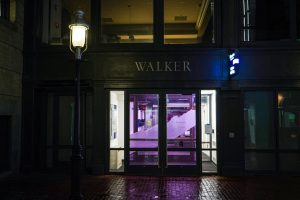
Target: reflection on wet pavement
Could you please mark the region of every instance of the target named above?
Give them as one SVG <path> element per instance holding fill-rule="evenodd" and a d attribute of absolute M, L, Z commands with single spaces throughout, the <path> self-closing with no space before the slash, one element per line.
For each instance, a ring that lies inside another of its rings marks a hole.
<path fill-rule="evenodd" d="M 230 177 L 212 176 L 190 177 L 175 177 L 127 176 L 108 175 L 104 176 L 84 176 L 82 184 L 82 189 L 85 199 L 106 199 L 110 200 L 127 199 L 139 200 L 156 199 L 182 200 L 189 199 L 218 200 L 216 199 L 237 200 L 275 199 L 292 200 L 300 199 L 300 192 L 299 188 L 300 182 L 300 177 L 273 177 L 269 176 L 253 177 Z M 8 200 L 13 199 L 26 199 L 30 200 L 49 199 L 68 199 L 70 190 L 69 177 L 61 175 L 38 174 L 26 175 L 0 180 L 0 189 L 1 199 Z"/>

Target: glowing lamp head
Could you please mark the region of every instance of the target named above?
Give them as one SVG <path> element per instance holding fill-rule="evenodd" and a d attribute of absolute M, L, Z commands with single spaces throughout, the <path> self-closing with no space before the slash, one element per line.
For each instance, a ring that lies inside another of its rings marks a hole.
<path fill-rule="evenodd" d="M 76 48 L 77 47 L 82 48 L 84 47 L 86 43 L 86 39 L 88 27 L 86 25 L 80 24 L 73 24 L 69 26 L 71 33 L 71 40 L 72 46 Z"/>
<path fill-rule="evenodd" d="M 69 25 L 70 33 L 70 49 L 74 54 L 75 52 L 75 58 L 80 60 L 83 52 L 86 51 L 87 47 L 87 34 L 89 27 L 86 23 L 84 19 L 84 12 L 80 10 L 77 10 L 74 14 L 74 23 Z"/>

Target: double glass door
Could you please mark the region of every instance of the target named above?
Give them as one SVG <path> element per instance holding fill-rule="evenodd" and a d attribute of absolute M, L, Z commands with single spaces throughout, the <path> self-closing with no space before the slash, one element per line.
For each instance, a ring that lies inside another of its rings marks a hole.
<path fill-rule="evenodd" d="M 110 127 L 109 136 L 110 140 L 109 147 L 109 172 L 119 172 L 145 174 L 166 174 L 187 175 L 191 174 L 196 175 L 202 173 L 217 173 L 217 127 L 216 90 L 178 91 L 163 92 L 159 90 L 151 91 L 138 91 L 134 90 L 120 91 L 110 91 Z"/>
<path fill-rule="evenodd" d="M 128 148 L 125 152 L 126 160 L 126 164 L 127 171 L 135 172 L 150 173 L 156 172 L 166 174 L 179 173 L 190 174 L 200 173 L 201 155 L 196 152 L 201 152 L 200 145 L 200 128 L 198 123 L 199 119 L 199 111 L 198 107 L 200 98 L 196 92 L 187 92 L 183 92 L 157 93 L 153 92 L 140 93 L 134 92 L 129 92 L 126 94 L 128 114 L 126 139 Z"/>

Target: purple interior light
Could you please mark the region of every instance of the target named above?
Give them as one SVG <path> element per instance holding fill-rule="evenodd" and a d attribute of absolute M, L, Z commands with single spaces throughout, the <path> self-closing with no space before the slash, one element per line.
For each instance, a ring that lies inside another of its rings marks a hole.
<path fill-rule="evenodd" d="M 157 94 L 131 94 L 130 97 L 131 106 L 130 107 L 130 122 L 134 124 L 131 126 L 130 135 L 130 148 L 158 148 L 158 111 L 159 107 L 158 104 L 159 98 Z"/>
<path fill-rule="evenodd" d="M 166 124 L 167 132 L 167 148 L 196 148 L 196 115 L 195 94 L 186 95 L 180 94 L 166 94 L 167 110 L 167 126 Z M 158 148 L 158 126 L 159 104 L 158 106 L 159 98 L 157 94 L 131 94 L 130 99 L 130 148 Z M 194 151 L 168 151 L 168 164 L 171 165 L 183 164 L 188 165 L 196 165 L 196 155 Z M 130 164 L 137 164 L 150 165 L 157 162 L 158 156 L 158 152 L 153 153 L 153 151 L 132 151 L 130 155 Z"/>

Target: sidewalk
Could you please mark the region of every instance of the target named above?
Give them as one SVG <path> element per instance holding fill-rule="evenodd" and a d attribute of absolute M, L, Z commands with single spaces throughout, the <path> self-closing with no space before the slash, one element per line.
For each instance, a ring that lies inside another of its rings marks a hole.
<path fill-rule="evenodd" d="M 82 183 L 82 191 L 85 199 L 92 200 L 104 199 L 115 200 L 131 199 L 136 200 L 164 199 L 175 200 L 185 200 L 189 199 L 194 200 L 198 199 L 205 200 L 215 200 L 219 199 L 230 200 L 300 200 L 300 177 L 230 177 L 212 176 L 190 177 L 160 177 L 138 176 L 125 176 L 108 175 L 104 176 L 84 176 Z M 21 175 L 17 177 L 10 177 L 0 181 L 0 200 L 59 200 L 68 199 L 70 190 L 69 177 L 59 174 L 40 174 Z"/>

